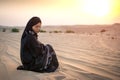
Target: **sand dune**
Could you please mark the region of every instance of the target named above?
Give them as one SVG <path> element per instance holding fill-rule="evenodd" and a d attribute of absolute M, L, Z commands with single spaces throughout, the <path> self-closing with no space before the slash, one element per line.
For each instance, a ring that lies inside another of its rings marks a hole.
<path fill-rule="evenodd" d="M 22 32 L 18 33 L 4 32 L 0 32 L 0 80 L 119 80 L 120 78 L 120 49 L 119 45 L 120 41 L 120 38 L 117 33 L 113 29 L 101 34 L 100 32 L 96 33 L 93 33 L 91 36 L 88 32 L 88 34 L 68 33 L 70 34 L 64 33 L 39 33 L 39 41 L 40 41 L 45 44 L 49 44 L 53 45 L 59 60 L 60 66 L 56 72 L 50 73 L 38 73 L 30 71 L 20 71 L 16 70 L 16 67 L 21 64 L 20 57 L 20 40 Z M 110 38 L 112 37 L 116 37 L 114 39 Z"/>

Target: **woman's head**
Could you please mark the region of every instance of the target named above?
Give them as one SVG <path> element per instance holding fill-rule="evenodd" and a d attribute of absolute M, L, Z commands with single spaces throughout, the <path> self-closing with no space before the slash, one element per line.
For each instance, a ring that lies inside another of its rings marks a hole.
<path fill-rule="evenodd" d="M 36 33 L 40 32 L 41 24 L 40 22 L 36 24 L 37 25 L 32 26 L 32 30 Z"/>
<path fill-rule="evenodd" d="M 35 33 L 38 33 L 40 30 L 42 22 L 40 18 L 38 17 L 32 17 L 28 22 L 23 33 L 22 37 L 23 39 L 26 35 L 26 33 L 28 33 L 32 31 Z"/>
<path fill-rule="evenodd" d="M 29 31 L 35 31 L 33 32 L 38 33 L 39 32 L 41 27 L 41 23 L 42 23 L 40 18 L 38 17 L 32 17 L 28 22 L 26 26 L 26 29 L 27 33 Z"/>

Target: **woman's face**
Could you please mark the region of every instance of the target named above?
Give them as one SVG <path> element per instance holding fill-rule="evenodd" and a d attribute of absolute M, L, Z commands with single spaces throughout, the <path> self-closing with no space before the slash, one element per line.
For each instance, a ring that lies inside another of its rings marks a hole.
<path fill-rule="evenodd" d="M 41 24 L 40 22 L 36 24 L 37 25 L 32 26 L 32 28 L 35 33 L 39 33 L 40 32 Z"/>

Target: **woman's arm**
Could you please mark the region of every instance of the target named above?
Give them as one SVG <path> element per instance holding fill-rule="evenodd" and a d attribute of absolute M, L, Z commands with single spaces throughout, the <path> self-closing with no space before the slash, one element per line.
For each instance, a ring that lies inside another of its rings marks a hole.
<path fill-rule="evenodd" d="M 42 50 L 44 50 L 44 44 L 40 44 L 34 36 L 30 35 L 28 37 L 28 47 L 31 53 L 34 57 L 36 57 L 40 55 L 42 55 Z"/>

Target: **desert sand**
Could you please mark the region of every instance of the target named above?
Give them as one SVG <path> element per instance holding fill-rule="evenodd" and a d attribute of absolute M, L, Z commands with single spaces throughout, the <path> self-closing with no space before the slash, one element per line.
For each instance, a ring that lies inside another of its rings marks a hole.
<path fill-rule="evenodd" d="M 57 29 L 61 30 L 70 29 L 75 31 L 75 33 L 48 33 L 50 32 L 43 33 L 39 33 L 39 41 L 40 41 L 45 44 L 51 44 L 55 50 L 56 53 L 60 64 L 59 68 L 54 72 L 50 73 L 39 73 L 30 71 L 16 70 L 17 66 L 21 65 L 20 56 L 20 40 L 23 30 L 17 33 L 15 33 L 8 31 L 4 32 L 0 31 L 0 80 L 120 80 L 120 31 L 120 25 L 112 25 L 104 27 L 106 26 L 100 27 L 102 26 L 97 27 L 97 26 L 92 27 L 88 26 L 83 28 L 84 27 L 73 27 L 67 28 L 63 27 L 54 29 L 55 30 Z M 44 27 L 41 29 L 51 30 L 55 27 Z M 105 29 L 106 31 L 101 32 L 102 29 Z"/>

